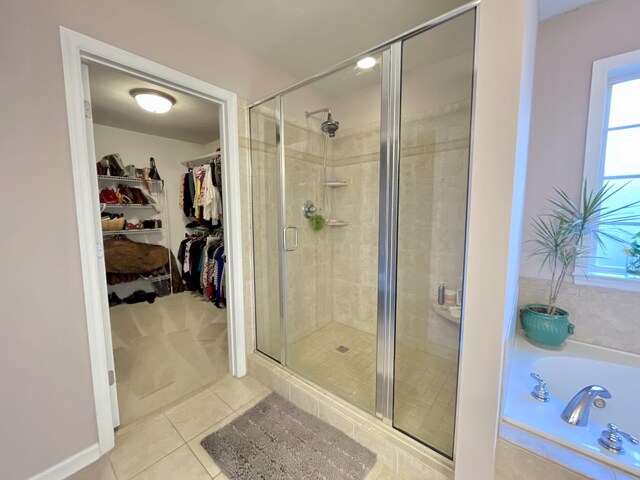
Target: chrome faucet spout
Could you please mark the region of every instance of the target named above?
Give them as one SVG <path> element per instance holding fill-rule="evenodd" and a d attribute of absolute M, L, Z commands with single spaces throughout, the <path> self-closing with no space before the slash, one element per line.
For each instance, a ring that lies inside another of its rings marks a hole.
<path fill-rule="evenodd" d="M 564 421 L 572 425 L 581 426 L 586 426 L 588 422 L 589 413 L 594 399 L 598 397 L 608 399 L 612 398 L 611 393 L 604 387 L 597 385 L 590 385 L 579 391 L 569 402 L 563 411 L 561 416 Z"/>

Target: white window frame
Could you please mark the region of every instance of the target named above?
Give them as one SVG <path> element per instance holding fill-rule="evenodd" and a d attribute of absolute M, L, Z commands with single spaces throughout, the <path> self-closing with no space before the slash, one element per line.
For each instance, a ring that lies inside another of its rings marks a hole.
<path fill-rule="evenodd" d="M 629 79 L 640 78 L 640 49 L 598 60 L 593 63 L 591 89 L 585 149 L 584 174 L 583 181 L 587 182 L 590 189 L 599 188 L 603 183 L 603 178 L 608 120 L 608 111 L 610 100 L 611 84 L 625 78 Z M 592 259 L 585 265 L 576 269 L 573 275 L 575 283 L 582 285 L 589 285 L 640 292 L 640 279 L 628 277 L 620 274 L 597 272 L 592 269 Z"/>

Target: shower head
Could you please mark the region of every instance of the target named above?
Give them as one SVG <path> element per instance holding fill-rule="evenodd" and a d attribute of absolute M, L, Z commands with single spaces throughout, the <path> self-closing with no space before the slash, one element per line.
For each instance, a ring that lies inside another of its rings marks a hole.
<path fill-rule="evenodd" d="M 321 124 L 321 130 L 325 133 L 330 137 L 335 137 L 335 133 L 339 128 L 339 121 L 333 121 L 332 117 L 331 112 L 328 112 L 327 118 L 328 119 Z"/>

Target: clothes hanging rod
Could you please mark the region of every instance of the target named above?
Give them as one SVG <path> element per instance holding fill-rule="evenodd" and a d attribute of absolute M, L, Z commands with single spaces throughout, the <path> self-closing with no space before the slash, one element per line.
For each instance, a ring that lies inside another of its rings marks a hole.
<path fill-rule="evenodd" d="M 183 161 L 180 163 L 184 166 L 188 168 L 192 168 L 205 165 L 211 163 L 212 160 L 221 159 L 222 155 L 222 151 L 217 151 L 212 153 L 211 153 L 195 159 Z"/>

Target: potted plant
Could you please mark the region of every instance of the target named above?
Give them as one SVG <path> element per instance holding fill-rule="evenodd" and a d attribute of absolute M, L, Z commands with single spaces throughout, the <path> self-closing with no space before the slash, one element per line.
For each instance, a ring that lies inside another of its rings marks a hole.
<path fill-rule="evenodd" d="M 628 257 L 626 263 L 626 270 L 627 274 L 634 275 L 640 275 L 640 231 L 632 237 L 624 251 Z"/>
<path fill-rule="evenodd" d="M 546 304 L 528 304 L 520 312 L 521 322 L 527 336 L 535 342 L 546 346 L 557 347 L 563 344 L 567 336 L 573 334 L 575 326 L 568 321 L 568 312 L 556 305 L 557 299 L 567 275 L 574 269 L 581 259 L 588 258 L 591 248 L 584 242 L 589 238 L 604 250 L 604 237 L 621 243 L 625 242 L 610 231 L 598 227 L 636 219 L 635 215 L 629 214 L 629 208 L 640 203 L 636 202 L 620 207 L 611 208 L 606 206 L 610 199 L 625 186 L 615 188 L 610 184 L 606 184 L 596 192 L 588 190 L 586 181 L 583 186 L 581 202 L 575 202 L 561 189 L 553 188 L 558 197 L 548 198 L 554 209 L 549 213 L 543 214 L 533 219 L 532 224 L 534 237 L 530 242 L 536 245 L 530 257 L 540 257 L 542 261 L 541 268 L 547 266 L 550 272 L 549 291 Z"/>

